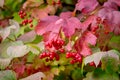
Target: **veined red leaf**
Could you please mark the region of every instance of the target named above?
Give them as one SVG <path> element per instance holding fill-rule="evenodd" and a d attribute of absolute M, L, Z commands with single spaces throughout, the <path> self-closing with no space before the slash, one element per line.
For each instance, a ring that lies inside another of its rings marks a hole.
<path fill-rule="evenodd" d="M 97 1 L 98 0 L 87 0 L 89 1 L 83 0 L 79 0 L 77 4 L 76 5 L 76 10 L 79 10 L 83 12 L 81 13 L 88 13 L 92 11 L 99 5 Z"/>

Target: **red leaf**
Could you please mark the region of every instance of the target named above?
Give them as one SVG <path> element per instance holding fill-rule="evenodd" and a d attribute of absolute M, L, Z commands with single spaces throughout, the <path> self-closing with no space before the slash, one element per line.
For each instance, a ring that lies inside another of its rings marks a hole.
<path fill-rule="evenodd" d="M 77 4 L 76 5 L 76 10 L 79 10 L 83 12 L 81 13 L 88 13 L 92 11 L 99 5 L 97 1 L 98 0 L 86 0 L 88 1 L 84 0 L 79 0 Z"/>
<path fill-rule="evenodd" d="M 120 0 L 107 0 L 118 5 L 119 7 L 120 5 Z"/>
<path fill-rule="evenodd" d="M 91 50 L 88 46 L 88 44 L 95 45 L 96 43 L 96 38 L 97 40 L 96 36 L 95 36 L 90 32 L 85 32 L 81 38 L 75 43 L 75 48 L 77 51 L 79 53 L 83 56 L 85 57 L 91 54 Z"/>
<path fill-rule="evenodd" d="M 63 12 L 60 14 L 60 18 L 67 19 L 71 17 L 72 17 L 72 12 Z"/>
<path fill-rule="evenodd" d="M 90 24 L 92 24 L 92 25 L 96 23 L 95 20 L 96 22 L 96 16 L 92 15 L 93 16 L 89 16 L 81 25 L 81 28 L 83 32 L 86 31 Z"/>
<path fill-rule="evenodd" d="M 103 6 L 106 8 L 114 10 L 118 10 L 118 5 L 117 7 L 116 3 L 112 2 L 109 0 L 106 2 L 105 2 Z M 116 0 L 114 0 L 114 1 L 115 1 Z"/>
<path fill-rule="evenodd" d="M 108 21 L 108 23 L 112 31 L 116 34 L 120 34 L 120 20 L 119 15 L 120 17 L 120 12 L 118 11 L 113 11 L 109 13 L 108 14 L 106 17 L 106 18 Z"/>
<path fill-rule="evenodd" d="M 92 45 L 95 45 L 96 43 L 96 41 L 97 37 L 90 32 L 86 32 L 84 35 L 85 41 L 86 42 Z"/>
<path fill-rule="evenodd" d="M 72 17 L 70 18 L 65 20 L 63 26 L 63 30 L 66 36 L 68 37 L 72 36 L 75 32 L 75 29 L 80 29 L 81 25 L 80 21 L 78 21 L 80 20 L 74 17 Z"/>
<path fill-rule="evenodd" d="M 20 64 L 13 64 L 13 69 L 16 73 L 18 78 L 19 77 L 22 76 L 24 73 L 25 69 L 25 65 L 22 63 L 18 63 Z"/>
<path fill-rule="evenodd" d="M 80 54 L 84 56 L 85 57 L 89 55 L 91 55 L 91 50 L 86 43 L 83 43 L 81 47 L 81 49 Z"/>
<path fill-rule="evenodd" d="M 46 29 L 46 28 L 49 24 L 54 22 L 60 18 L 56 16 L 48 16 L 48 17 L 41 19 L 37 26 L 36 26 L 35 30 L 38 35 L 42 35 L 47 31 L 45 30 L 49 30 L 49 28 Z"/>

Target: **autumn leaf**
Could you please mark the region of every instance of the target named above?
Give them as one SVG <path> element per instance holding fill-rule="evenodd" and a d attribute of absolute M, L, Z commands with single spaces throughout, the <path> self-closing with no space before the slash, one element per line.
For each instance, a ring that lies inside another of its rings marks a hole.
<path fill-rule="evenodd" d="M 86 32 L 79 38 L 75 44 L 75 48 L 79 54 L 83 55 L 85 57 L 91 54 L 91 50 L 88 45 L 89 45 L 89 44 L 94 46 L 96 43 L 96 38 L 97 40 L 96 36 L 91 33 L 91 32 L 88 31 Z"/>
<path fill-rule="evenodd" d="M 90 0 L 86 2 L 85 0 L 78 0 L 78 3 L 76 4 L 76 8 L 74 9 L 82 11 L 82 13 L 88 13 L 94 10 L 99 4 L 97 1 L 98 0 Z"/>
<path fill-rule="evenodd" d="M 79 20 L 80 19 L 74 18 L 76 17 L 71 17 L 71 18 L 64 20 L 63 27 L 63 31 L 65 35 L 65 36 L 70 37 L 74 34 L 76 29 L 80 29 L 81 28 L 81 24 Z"/>
<path fill-rule="evenodd" d="M 16 63 L 12 65 L 13 69 L 15 72 L 17 77 L 18 77 L 22 76 L 25 71 L 25 67 L 27 67 L 23 64 L 25 63 L 20 62 L 22 63 Z"/>
<path fill-rule="evenodd" d="M 38 35 L 42 35 L 47 32 L 45 31 L 50 29 L 48 28 L 47 30 L 46 28 L 49 24 L 54 22 L 60 18 L 56 16 L 49 16 L 47 17 L 46 17 L 40 20 L 40 21 L 36 27 L 35 30 Z"/>

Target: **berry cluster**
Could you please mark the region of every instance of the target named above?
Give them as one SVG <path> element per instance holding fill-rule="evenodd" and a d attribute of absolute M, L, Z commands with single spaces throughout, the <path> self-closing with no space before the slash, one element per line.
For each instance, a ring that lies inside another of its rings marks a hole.
<path fill-rule="evenodd" d="M 29 27 L 33 27 L 32 21 L 34 20 L 30 19 L 27 19 L 27 16 L 26 11 L 25 13 L 22 9 L 21 11 L 18 12 L 20 13 L 18 13 L 21 19 L 24 19 L 21 24 L 24 25 L 30 24 L 29 25 L 31 26 Z M 26 19 L 25 20 L 25 18 L 26 18 Z"/>
<path fill-rule="evenodd" d="M 107 20 L 108 19 L 103 19 L 103 20 L 99 17 L 97 17 L 96 20 L 98 25 L 101 24 L 104 26 L 104 32 L 105 34 L 109 34 L 110 31 L 108 27 Z M 99 28 L 98 26 L 96 29 L 95 27 L 95 31 Z"/>
<path fill-rule="evenodd" d="M 64 41 L 60 39 L 55 39 L 57 40 L 53 40 L 45 45 L 50 48 L 54 47 L 56 50 L 57 50 L 61 48 L 62 48 L 63 44 L 64 46 Z"/>
<path fill-rule="evenodd" d="M 79 62 L 80 64 L 82 61 L 82 56 L 79 54 L 75 52 L 67 52 L 66 54 L 66 58 L 71 58 L 73 59 L 69 62 L 72 64 Z"/>
<path fill-rule="evenodd" d="M 57 53 L 53 52 L 42 52 L 44 53 L 40 54 L 39 58 L 40 56 L 40 60 L 41 59 L 45 58 L 46 60 L 46 62 L 54 60 L 54 59 L 58 61 L 59 59 L 59 55 Z"/>
<path fill-rule="evenodd" d="M 18 13 L 21 19 L 24 19 L 27 14 L 22 10 L 20 11 L 18 12 L 20 13 Z"/>

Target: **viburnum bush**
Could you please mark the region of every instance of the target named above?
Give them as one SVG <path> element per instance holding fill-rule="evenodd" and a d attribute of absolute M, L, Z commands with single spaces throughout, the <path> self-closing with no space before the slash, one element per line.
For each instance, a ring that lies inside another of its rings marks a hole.
<path fill-rule="evenodd" d="M 0 80 L 120 80 L 120 58 L 119 60 L 120 54 L 120 0 L 0 0 Z"/>

